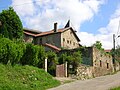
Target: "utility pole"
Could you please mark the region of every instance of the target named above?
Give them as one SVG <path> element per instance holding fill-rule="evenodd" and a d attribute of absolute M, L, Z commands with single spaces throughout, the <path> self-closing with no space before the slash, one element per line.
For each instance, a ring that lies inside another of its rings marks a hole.
<path fill-rule="evenodd" d="M 112 53 L 113 58 L 113 62 L 114 72 L 116 71 L 116 67 L 115 56 L 115 34 L 113 34 L 113 55 Z"/>
<path fill-rule="evenodd" d="M 113 63 L 115 66 L 115 34 L 113 34 Z"/>
<path fill-rule="evenodd" d="M 116 57 L 115 54 L 116 56 L 115 51 L 115 46 L 116 40 L 115 39 L 120 37 L 120 35 L 116 37 L 114 33 L 113 36 L 113 55 L 112 53 L 113 61 L 114 71 L 116 71 Z"/>

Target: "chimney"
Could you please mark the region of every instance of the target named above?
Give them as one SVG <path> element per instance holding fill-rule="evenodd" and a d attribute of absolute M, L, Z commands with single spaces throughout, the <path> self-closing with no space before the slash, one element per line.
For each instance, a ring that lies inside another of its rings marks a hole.
<path fill-rule="evenodd" d="M 57 32 L 57 23 L 54 23 L 54 32 Z"/>

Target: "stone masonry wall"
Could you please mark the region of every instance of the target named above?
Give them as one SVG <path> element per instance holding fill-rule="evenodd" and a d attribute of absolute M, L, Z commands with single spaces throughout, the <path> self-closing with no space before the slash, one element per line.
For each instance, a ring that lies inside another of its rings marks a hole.
<path fill-rule="evenodd" d="M 93 55 L 93 72 L 95 77 L 104 75 L 109 74 L 114 72 L 112 60 L 112 56 L 108 54 L 103 51 L 101 51 L 93 47 L 93 53 L 92 51 Z"/>
<path fill-rule="evenodd" d="M 82 51 L 83 57 L 82 55 L 84 65 L 80 65 L 77 69 L 77 73 L 76 75 L 77 79 L 82 79 L 82 80 L 90 78 L 95 77 L 101 76 L 113 73 L 114 71 L 112 60 L 112 56 L 108 54 L 103 51 L 101 51 L 93 47 L 90 47 L 86 49 L 87 50 Z"/>
<path fill-rule="evenodd" d="M 32 43 L 33 41 L 33 37 L 25 34 L 23 36 L 25 42 Z"/>
<path fill-rule="evenodd" d="M 71 29 L 67 30 L 65 32 L 61 33 L 61 47 L 65 48 L 66 50 L 66 48 L 69 49 L 74 49 L 79 47 L 79 43 L 76 38 Z"/>
<path fill-rule="evenodd" d="M 91 66 L 84 65 L 80 65 L 77 69 L 77 71 L 76 78 L 82 80 L 93 78 L 93 67 Z"/>

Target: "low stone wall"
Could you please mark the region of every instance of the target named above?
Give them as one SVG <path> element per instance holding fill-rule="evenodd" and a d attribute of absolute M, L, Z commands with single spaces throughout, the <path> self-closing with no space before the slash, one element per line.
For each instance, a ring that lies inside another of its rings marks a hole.
<path fill-rule="evenodd" d="M 85 65 L 80 65 L 77 69 L 77 71 L 76 78 L 82 80 L 93 78 L 93 67 Z"/>

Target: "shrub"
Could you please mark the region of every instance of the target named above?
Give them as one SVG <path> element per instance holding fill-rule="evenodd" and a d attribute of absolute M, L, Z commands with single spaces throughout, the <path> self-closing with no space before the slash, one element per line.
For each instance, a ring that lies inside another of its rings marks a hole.
<path fill-rule="evenodd" d="M 43 63 L 45 55 L 45 53 L 44 48 L 41 46 L 34 45 L 30 43 L 29 43 L 27 44 L 26 45 L 26 49 L 22 58 L 21 59 L 20 63 L 23 65 L 32 65 L 38 67 L 43 67 L 39 65 L 43 65 L 44 61 Z"/>
<path fill-rule="evenodd" d="M 75 73 L 76 71 L 77 66 L 82 62 L 82 59 L 81 52 L 77 51 L 77 52 L 68 53 L 62 54 L 60 56 L 58 62 L 59 60 L 59 64 L 62 64 L 66 62 L 67 61 L 68 62 L 68 66 L 71 65 L 72 65 L 72 69 L 69 69 L 68 67 L 68 71 L 73 72 Z"/>
<path fill-rule="evenodd" d="M 47 55 L 48 61 L 47 60 L 48 66 L 47 64 L 48 68 L 48 71 L 51 75 L 55 76 L 56 65 L 58 62 L 57 56 L 56 53 L 55 53 L 51 51 L 50 51 L 46 53 L 48 54 Z"/>
<path fill-rule="evenodd" d="M 23 44 L 19 44 L 15 43 L 12 41 L 6 38 L 0 38 L 0 43 L 1 41 L 0 46 L 0 62 L 5 63 L 3 64 L 7 64 L 9 62 L 13 65 L 19 62 L 19 61 L 23 54 L 23 48 L 21 47 L 25 46 Z"/>
<path fill-rule="evenodd" d="M 9 43 L 12 43 L 12 41 L 6 38 L 0 38 L 0 62 L 5 63 L 3 64 L 7 64 L 9 59 L 8 58 L 9 50 L 8 52 L 8 47 Z"/>

